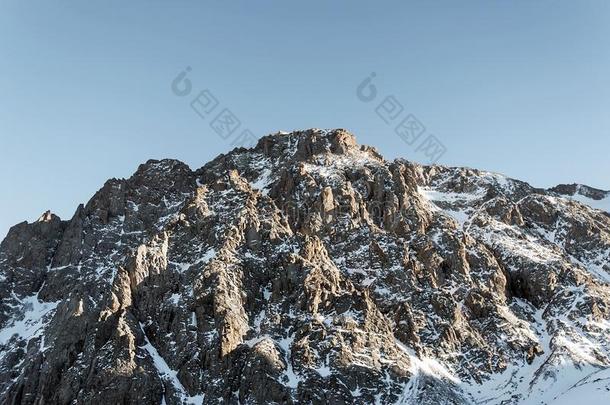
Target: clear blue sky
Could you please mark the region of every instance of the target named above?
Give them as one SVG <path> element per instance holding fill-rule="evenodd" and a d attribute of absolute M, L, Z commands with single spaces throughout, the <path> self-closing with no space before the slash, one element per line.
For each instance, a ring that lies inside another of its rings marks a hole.
<path fill-rule="evenodd" d="M 232 147 L 189 108 L 188 100 L 172 94 L 169 83 L 188 65 L 194 90 L 210 89 L 224 107 L 230 108 L 245 126 L 258 136 L 279 130 L 344 127 L 354 131 L 361 143 L 376 145 L 387 158 L 401 156 L 423 162 L 426 158 L 404 143 L 374 112 L 376 101 L 366 104 L 356 97 L 356 86 L 373 71 L 380 96 L 392 95 L 448 148 L 440 163 L 481 168 L 502 173 L 544 187 L 563 182 L 579 182 L 610 189 L 610 1 L 577 1 L 542 0 L 538 1 L 435 1 L 397 2 L 305 1 L 216 2 L 106 1 L 90 2 L 4 1 L 0 2 L 0 94 L 0 237 L 16 222 L 35 219 L 47 208 L 70 219 L 78 203 L 86 202 L 108 177 L 129 177 L 139 164 L 150 158 L 176 157 L 195 168 Z"/>

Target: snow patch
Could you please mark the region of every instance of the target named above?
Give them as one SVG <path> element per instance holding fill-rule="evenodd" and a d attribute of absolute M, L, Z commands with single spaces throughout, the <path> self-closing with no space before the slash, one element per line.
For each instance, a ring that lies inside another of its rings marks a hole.
<path fill-rule="evenodd" d="M 22 307 L 22 319 L 13 321 L 10 325 L 3 328 L 0 332 L 0 346 L 6 345 L 11 339 L 15 335 L 22 339 L 28 340 L 40 336 L 44 328 L 50 319 L 50 315 L 56 308 L 59 302 L 41 302 L 38 298 L 38 294 L 24 298 L 19 301 Z"/>
<path fill-rule="evenodd" d="M 148 352 L 160 376 L 170 381 L 170 382 L 182 396 L 182 400 L 184 404 L 195 405 L 199 405 L 203 404 L 204 397 L 203 395 L 191 396 L 188 395 L 186 390 L 178 378 L 177 372 L 171 369 L 167 363 L 150 342 L 144 331 L 144 326 L 140 322 L 140 326 L 144 334 L 145 344 L 142 348 Z"/>
<path fill-rule="evenodd" d="M 608 212 L 610 213 L 610 195 L 600 200 L 596 200 L 585 196 L 580 194 L 576 194 L 572 196 L 568 196 L 569 199 L 586 205 L 592 208 Z"/>

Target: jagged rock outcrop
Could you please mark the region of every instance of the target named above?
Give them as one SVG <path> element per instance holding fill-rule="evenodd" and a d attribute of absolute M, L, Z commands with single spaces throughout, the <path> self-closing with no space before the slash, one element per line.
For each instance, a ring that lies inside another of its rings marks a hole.
<path fill-rule="evenodd" d="M 536 189 L 523 182 L 479 170 L 420 165 L 403 160 L 387 161 L 373 148 L 359 145 L 346 130 L 310 130 L 264 136 L 253 149 L 238 148 L 194 171 L 176 160 L 148 161 L 130 179 L 112 179 L 67 222 L 47 212 L 35 223 L 14 226 L 0 246 L 0 402 L 9 404 L 212 403 L 399 403 L 436 404 L 499 403 L 548 404 L 585 396 L 601 401 L 610 399 L 610 221 L 609 213 L 584 204 L 589 200 L 604 201 L 605 196 L 582 186 Z"/>

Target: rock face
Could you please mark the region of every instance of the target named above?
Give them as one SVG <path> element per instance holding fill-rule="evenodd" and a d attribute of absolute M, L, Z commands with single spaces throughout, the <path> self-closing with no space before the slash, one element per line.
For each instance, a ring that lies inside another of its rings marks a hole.
<path fill-rule="evenodd" d="M 280 403 L 547 404 L 586 398 L 609 403 L 610 399 L 610 214 L 573 200 L 578 188 L 536 189 L 525 183 L 483 171 L 384 160 L 372 147 L 359 146 L 347 130 L 309 130 L 263 137 L 254 149 L 236 149 L 195 171 L 175 160 L 148 161 L 129 180 L 111 180 L 67 222 L 47 212 L 36 223 L 15 225 L 0 246 L 0 402 L 9 404 L 220 403 Z"/>

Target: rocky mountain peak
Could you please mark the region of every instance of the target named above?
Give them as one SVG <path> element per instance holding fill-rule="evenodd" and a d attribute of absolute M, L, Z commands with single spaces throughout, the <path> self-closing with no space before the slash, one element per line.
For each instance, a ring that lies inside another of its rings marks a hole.
<path fill-rule="evenodd" d="M 53 214 L 52 213 L 50 210 L 48 210 L 40 216 L 36 222 L 50 222 L 54 220 L 59 220 L 60 218 Z"/>
<path fill-rule="evenodd" d="M 323 130 L 315 128 L 301 131 L 295 131 L 290 133 L 284 132 L 269 135 L 261 138 L 254 150 L 273 160 L 285 160 L 306 161 L 322 157 L 332 158 L 333 155 L 346 157 L 355 156 L 360 156 L 364 153 L 375 159 L 383 160 L 380 154 L 372 147 L 361 145 L 358 144 L 354 135 L 348 131 L 344 129 Z"/>
<path fill-rule="evenodd" d="M 573 183 L 574 184 L 562 184 L 549 189 L 549 191 L 571 199 L 610 213 L 610 191 L 606 191 L 598 189 L 585 185 Z"/>
<path fill-rule="evenodd" d="M 372 148 L 359 145 L 349 131 L 312 129 L 264 136 L 253 149 L 236 148 L 195 170 L 176 160 L 150 160 L 128 179 L 111 179 L 66 222 L 48 212 L 36 223 L 16 225 L 0 246 L 0 403 L 234 403 L 416 403 L 420 404 L 519 403 L 551 404 L 584 396 L 604 402 L 610 387 L 610 215 L 587 201 L 573 197 L 584 188 L 543 190 L 498 174 L 472 169 L 421 165 L 404 160 L 386 161 Z"/>
<path fill-rule="evenodd" d="M 610 191 L 606 191 L 598 189 L 588 186 L 575 183 L 570 184 L 561 184 L 548 190 L 556 193 L 569 196 L 580 195 L 596 200 L 600 200 L 605 198 L 610 195 Z"/>

